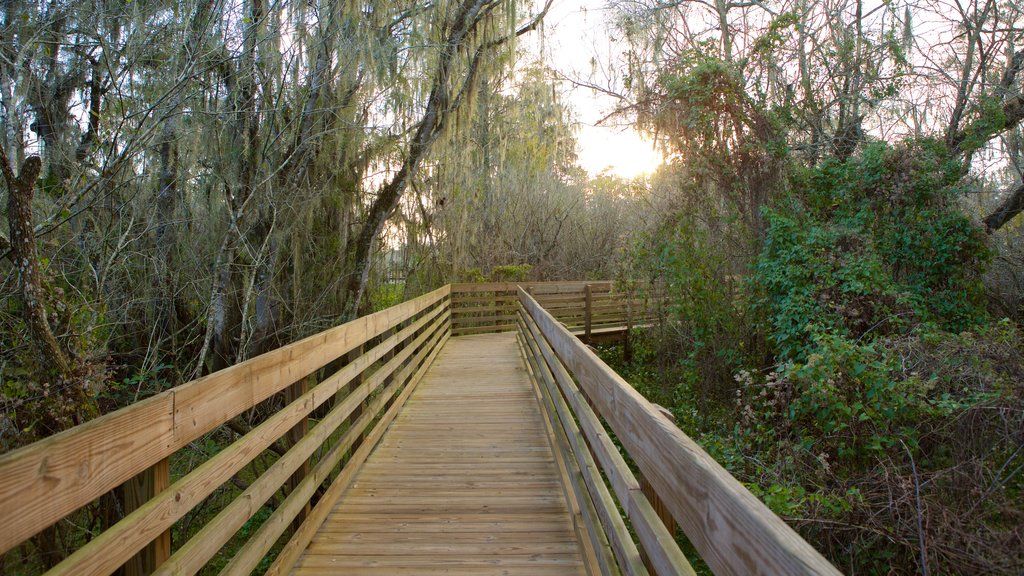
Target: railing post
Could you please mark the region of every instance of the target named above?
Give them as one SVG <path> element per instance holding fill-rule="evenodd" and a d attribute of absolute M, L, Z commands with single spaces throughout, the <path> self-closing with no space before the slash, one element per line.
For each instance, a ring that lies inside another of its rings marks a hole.
<path fill-rule="evenodd" d="M 363 401 L 352 410 L 348 420 L 348 426 L 353 426 L 363 412 Z M 361 372 L 350 380 L 348 387 L 348 394 L 352 394 L 363 382 L 363 373 Z M 361 345 L 351 350 L 347 355 L 347 363 L 352 363 L 363 354 L 364 347 Z M 350 449 L 350 454 L 355 452 L 363 442 L 364 434 L 360 433 L 354 440 Z"/>
<path fill-rule="evenodd" d="M 168 458 L 164 458 L 149 468 L 123 484 L 125 514 L 129 513 L 139 508 L 149 500 L 170 486 L 170 467 Z M 125 564 L 123 570 L 124 576 L 146 576 L 153 573 L 157 567 L 164 563 L 171 556 L 171 531 L 167 530 L 159 536 L 149 545 Z"/>
<path fill-rule="evenodd" d="M 633 324 L 633 296 L 627 292 L 626 303 L 626 328 L 623 345 L 623 357 L 625 362 L 631 362 L 633 357 L 633 351 L 631 339 L 631 335 Z"/>
<path fill-rule="evenodd" d="M 463 292 L 457 291 L 453 285 L 449 295 L 449 307 L 450 313 L 448 325 L 451 337 L 457 335 L 456 325 L 463 315 L 461 311 L 465 304 L 463 300 Z"/>
<path fill-rule="evenodd" d="M 589 344 L 591 343 L 592 324 L 592 305 L 593 301 L 592 288 L 592 284 L 586 284 L 584 288 L 585 300 L 585 315 L 584 319 L 585 333 L 585 342 Z"/>
<path fill-rule="evenodd" d="M 306 377 L 297 382 L 286 389 L 285 400 L 288 405 L 309 391 L 309 381 L 311 377 Z M 304 417 L 288 432 L 289 448 L 299 443 L 308 431 L 308 418 Z M 289 493 L 296 489 L 309 472 L 310 465 L 308 458 L 292 475 L 288 482 L 288 489 Z M 310 505 L 307 501 L 304 507 L 295 518 L 292 523 L 292 531 L 297 531 L 305 519 L 310 510 Z"/>
<path fill-rule="evenodd" d="M 674 537 L 676 536 L 678 527 L 668 508 L 661 499 L 653 487 L 640 471 L 638 473 L 638 479 L 640 486 L 642 492 L 669 533 Z M 653 404 L 654 408 L 674 423 L 675 419 L 674 414 L 669 410 L 659 405 Z M 640 554 L 645 565 L 652 574 L 656 572 L 647 555 L 641 547 Z"/>
<path fill-rule="evenodd" d="M 382 342 L 399 332 L 403 322 L 384 332 L 382 336 Z M 390 362 L 395 357 L 395 348 L 393 348 L 385 353 L 381 359 L 382 365 Z M 394 371 L 385 377 L 381 385 L 382 389 L 385 389 L 393 383 L 395 378 Z M 394 395 L 386 401 L 381 413 L 385 413 L 392 407 L 395 396 Z"/>

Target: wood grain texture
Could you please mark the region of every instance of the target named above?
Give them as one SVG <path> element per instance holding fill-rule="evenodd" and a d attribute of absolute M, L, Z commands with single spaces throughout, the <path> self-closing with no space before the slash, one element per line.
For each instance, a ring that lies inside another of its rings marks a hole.
<path fill-rule="evenodd" d="M 331 511 L 293 569 L 292 575 L 337 573 L 354 574 L 586 574 L 580 547 L 561 487 L 560 476 L 544 430 L 544 422 L 513 334 L 505 333 L 452 338 Z"/>
<path fill-rule="evenodd" d="M 622 341 L 627 337 L 630 320 L 630 308 L 645 310 L 646 307 L 637 303 L 645 301 L 634 296 L 614 292 L 614 282 L 563 281 L 559 282 L 451 284 L 451 299 L 453 335 L 463 335 L 515 331 L 515 315 L 518 309 L 516 291 L 520 286 L 530 291 L 539 303 L 559 321 L 572 329 L 589 343 Z M 649 322 L 650 312 L 644 311 L 640 316 Z"/>
<path fill-rule="evenodd" d="M 437 352 L 442 349 L 449 336 L 449 332 L 445 330 L 439 334 L 440 340 L 435 350 L 415 373 L 410 384 L 403 389 L 397 400 L 379 419 L 374 427 L 365 437 L 361 446 L 353 452 L 340 472 L 334 479 L 321 499 L 313 509 L 307 520 L 286 544 L 264 576 L 275 576 L 288 572 L 308 546 L 339 498 L 344 493 L 399 411 L 433 361 Z M 242 571 L 239 576 L 249 573 Z"/>
<path fill-rule="evenodd" d="M 637 564 L 641 559 L 641 552 L 645 552 L 650 559 L 652 571 L 658 574 L 683 576 L 694 574 L 694 570 L 679 548 L 673 537 L 640 490 L 640 485 L 587 401 L 540 332 L 532 318 L 524 311 L 521 317 L 524 337 L 537 357 L 537 363 L 547 368 L 547 372 L 541 369 L 541 375 L 550 376 L 550 381 L 546 381 L 563 425 L 574 428 L 578 425 L 575 436 L 585 438 L 585 442 L 578 441 L 573 445 L 580 454 L 588 450 L 591 457 L 581 455 L 587 462 L 587 467 L 600 470 L 616 495 L 623 514 L 629 519 L 641 547 L 639 551 L 623 542 L 630 536 L 622 534 L 621 528 L 613 528 L 618 522 L 610 516 L 619 514 L 614 505 L 606 507 L 606 514 L 601 519 L 606 531 L 613 535 L 618 534 L 621 541 L 616 550 L 620 565 L 627 573 L 641 573 Z M 596 473 L 587 484 L 592 491 L 602 492 Z"/>
<path fill-rule="evenodd" d="M 450 292 L 447 286 L 426 295 L 291 344 L 148 399 L 7 454 L 0 456 L 0 524 L 6 528 L 0 532 L 0 553 L 5 552 L 48 526 L 147 469 L 195 439 L 373 337 L 446 299 Z"/>
<path fill-rule="evenodd" d="M 354 450 L 353 457 L 345 464 L 355 468 L 359 466 L 361 455 L 369 452 L 372 446 L 361 447 L 365 431 L 387 402 L 404 386 L 403 399 L 423 376 L 439 352 L 447 337 L 447 331 L 443 329 L 425 333 L 417 339 L 428 338 L 427 344 L 421 347 L 412 362 L 404 368 L 385 390 L 366 405 L 366 409 L 317 465 L 311 477 L 307 477 L 257 531 L 221 572 L 222 576 L 238 575 L 243 576 L 251 573 L 282 534 L 293 516 L 297 515 L 303 503 L 308 502 L 317 488 L 330 477 L 332 471 L 350 448 Z M 279 555 L 275 566 L 293 563 L 308 543 L 305 534 L 310 533 L 309 539 L 322 522 L 337 496 L 339 483 L 331 486 L 328 491 Z M 372 377 L 363 384 L 373 387 Z M 273 566 L 267 574 L 275 574 Z"/>
<path fill-rule="evenodd" d="M 439 328 L 447 322 L 447 306 L 440 306 L 426 313 L 413 325 L 383 341 L 351 364 L 340 370 L 316 387 L 269 417 L 242 438 L 225 448 L 108 529 L 96 536 L 61 562 L 48 573 L 54 576 L 63 575 L 109 574 L 198 504 L 244 466 L 304 418 L 313 410 L 330 399 L 346 385 L 352 374 L 385 355 L 404 339 L 412 337 L 420 324 L 433 320 L 435 327 Z M 394 369 L 395 365 L 385 365 L 379 372 L 382 377 Z M 412 353 L 412 347 L 405 347 L 403 354 Z M 242 519 L 240 511 L 235 519 Z"/>
<path fill-rule="evenodd" d="M 583 551 L 591 574 L 606 576 L 619 576 L 621 572 L 617 563 L 614 543 L 609 541 L 609 534 L 600 527 L 600 502 L 596 502 L 586 487 L 586 481 L 583 477 L 586 465 L 577 459 L 558 421 L 558 416 L 551 403 L 551 399 L 538 384 L 539 380 L 538 374 L 543 371 L 544 364 L 538 362 L 538 357 L 525 348 L 529 343 L 520 331 L 517 335 L 520 346 L 520 352 L 526 360 L 534 385 L 535 393 L 546 417 L 545 422 L 547 430 L 565 486 L 565 495 L 569 504 L 578 538 L 584 544 Z"/>
<path fill-rule="evenodd" d="M 520 290 L 521 302 L 561 361 L 577 379 L 581 387 L 680 525 L 703 558 L 716 574 L 754 575 L 759 574 L 840 574 L 833 566 L 634 389 L 541 307 L 525 290 Z"/>
<path fill-rule="evenodd" d="M 429 336 L 441 332 L 444 322 L 444 315 L 435 319 L 428 331 L 418 336 L 412 345 L 404 346 L 399 353 L 390 363 L 383 366 L 339 403 L 314 427 L 313 431 L 298 442 L 280 458 L 241 495 L 205 525 L 198 534 L 179 548 L 169 562 L 162 566 L 156 574 L 195 574 L 206 564 L 244 523 L 257 513 L 262 505 L 313 453 L 372 393 L 380 389 L 386 377 Z M 293 522 L 302 516 L 314 488 L 321 483 L 347 447 L 338 450 L 336 445 L 334 459 L 326 468 L 319 466 L 312 484 L 301 479 L 288 494 L 288 504 L 295 494 L 302 494 L 298 499 L 299 505 L 288 519 Z M 325 388 L 319 391 L 320 402 L 333 395 L 335 386 L 331 386 L 329 380 L 322 384 Z M 394 389 L 378 394 L 370 405 L 379 407 L 384 400 L 394 394 Z M 338 443 L 353 443 L 362 429 L 348 429 L 346 438 Z M 360 424 L 365 426 L 376 413 L 376 407 Z M 404 383 L 408 370 L 403 370 L 397 381 Z M 427 352 L 423 351 L 416 359 L 416 367 Z M 281 512 L 286 506 L 281 506 L 274 514 Z M 409 336 L 414 332 L 410 329 L 406 329 Z M 305 393 L 310 396 L 318 391 Z M 263 558 L 261 553 L 256 562 Z"/>

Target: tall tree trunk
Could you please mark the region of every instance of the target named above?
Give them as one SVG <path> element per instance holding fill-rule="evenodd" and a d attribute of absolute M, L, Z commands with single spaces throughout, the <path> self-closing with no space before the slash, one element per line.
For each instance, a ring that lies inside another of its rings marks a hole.
<path fill-rule="evenodd" d="M 257 86 L 259 75 L 257 53 L 259 31 L 265 17 L 263 0 L 250 0 L 246 12 L 245 34 L 240 60 L 235 67 L 230 63 L 225 64 L 225 83 L 228 87 L 228 100 L 234 121 L 231 126 L 231 152 L 229 156 L 234 169 L 233 180 L 225 189 L 229 211 L 228 250 L 223 253 L 227 258 L 216 271 L 214 299 L 211 303 L 214 331 L 212 337 L 213 371 L 226 368 L 238 360 L 243 317 L 242 303 L 247 275 L 243 265 L 239 260 L 241 246 L 262 244 L 249 237 L 249 227 L 246 216 L 251 209 L 260 152 L 257 142 L 260 128 L 257 101 Z"/>
<path fill-rule="evenodd" d="M 44 303 L 44 297 L 33 225 L 32 202 L 36 182 L 43 164 L 38 156 L 32 156 L 26 159 L 18 175 L 14 175 L 5 152 L 0 151 L 3 175 L 8 188 L 8 215 L 10 230 L 11 258 L 18 272 L 19 289 L 24 309 L 24 316 L 32 333 L 35 344 L 46 361 L 62 377 L 70 377 L 71 365 L 68 356 L 59 345 L 50 328 Z"/>
<path fill-rule="evenodd" d="M 159 308 L 155 316 L 159 325 L 162 339 L 172 337 L 177 330 L 176 323 L 178 316 L 175 304 L 175 288 L 171 273 L 173 269 L 173 246 L 176 240 L 174 221 L 178 194 L 177 186 L 178 172 L 178 149 L 176 123 L 172 118 L 164 124 L 159 150 L 160 162 L 157 199 L 157 224 L 155 233 L 157 276 L 157 287 Z"/>

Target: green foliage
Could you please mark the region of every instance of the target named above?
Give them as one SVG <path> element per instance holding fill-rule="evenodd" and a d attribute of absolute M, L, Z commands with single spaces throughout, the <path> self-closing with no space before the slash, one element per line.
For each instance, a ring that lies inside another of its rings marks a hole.
<path fill-rule="evenodd" d="M 960 167 L 941 145 L 927 141 L 895 148 L 875 143 L 847 162 L 830 161 L 800 175 L 790 201 L 766 213 L 767 237 L 750 285 L 754 306 L 765 320 L 762 329 L 780 361 L 770 373 L 739 372 L 737 402 L 739 416 L 733 441 L 775 466 L 745 466 L 743 472 L 757 479 L 753 490 L 782 515 L 832 518 L 844 521 L 868 515 L 885 527 L 900 525 L 899 506 L 916 509 L 916 500 L 907 499 L 880 511 L 860 495 L 885 488 L 908 460 L 916 463 L 916 474 L 934 474 L 936 484 L 923 491 L 934 507 L 945 507 L 955 491 L 941 480 L 944 471 L 969 461 L 980 469 L 999 465 L 1013 451 L 1004 424 L 973 424 L 969 436 L 987 437 L 993 446 L 982 451 L 957 435 L 954 424 L 995 405 L 1007 406 L 1020 403 L 1019 377 L 1021 337 L 1009 323 L 989 324 L 980 278 L 990 256 L 983 235 L 958 208 Z M 857 558 L 867 571 L 914 561 L 912 552 L 870 537 L 843 552 Z M 983 520 L 964 517 L 961 529 L 973 532 Z M 857 482 L 858 496 L 851 499 L 850 484 Z"/>
<path fill-rule="evenodd" d="M 487 277 L 482 272 L 479 268 L 471 267 L 460 271 L 457 275 L 459 281 L 463 282 L 478 283 L 482 283 L 487 281 Z"/>
<path fill-rule="evenodd" d="M 843 163 L 831 161 L 806 176 L 789 205 L 765 214 L 768 225 L 764 250 L 756 265 L 754 283 L 760 296 L 755 305 L 767 315 L 769 338 L 784 359 L 803 360 L 819 346 L 815 338 L 826 333 L 854 339 L 904 332 L 916 323 L 924 322 L 957 332 L 978 324 L 985 316 L 981 275 L 989 255 L 982 233 L 957 208 L 953 200 L 960 191 L 955 185 L 958 168 L 940 148 L 928 143 L 894 149 L 881 144 L 869 146 L 862 155 Z"/>
<path fill-rule="evenodd" d="M 750 268 L 752 275 L 735 289 L 724 289 L 740 267 L 723 247 L 736 222 L 722 203 L 694 216 L 686 204 L 634 249 L 634 269 L 663 282 L 671 302 L 666 321 L 635 342 L 636 358 L 632 364 L 613 359 L 638 391 L 672 410 L 680 427 L 775 511 L 788 519 L 812 519 L 797 525 L 803 535 L 838 564 L 869 573 L 912 570 L 918 560 L 916 516 L 924 513 L 929 541 L 960 541 L 983 532 L 994 537 L 976 557 L 1002 563 L 1015 533 L 1006 520 L 1022 508 L 1020 480 L 994 472 L 1017 457 L 1022 419 L 989 417 L 992 413 L 1009 414 L 1024 403 L 1022 339 L 1014 324 L 988 320 L 980 279 L 990 257 L 984 236 L 959 209 L 961 167 L 940 144 L 926 141 L 898 147 L 873 144 L 845 162 L 829 160 L 812 169 L 790 168 L 790 193 L 764 212 L 764 244 Z M 957 571 L 957 562 L 930 552 L 929 564 Z M 990 505 L 969 505 L 980 490 L 996 500 Z M 1005 478 L 1005 491 L 996 496 L 989 487 L 994 477 Z"/>
<path fill-rule="evenodd" d="M 754 399 L 747 416 L 752 436 L 775 442 L 780 431 L 789 431 L 791 440 L 803 450 L 824 456 L 830 461 L 846 467 L 845 472 L 854 473 L 904 443 L 913 450 L 919 446 L 921 420 L 946 418 L 956 411 L 975 404 L 986 397 L 984 393 L 957 391 L 957 398 L 938 384 L 938 375 L 908 374 L 904 372 L 904 358 L 896 348 L 884 345 L 879 341 L 863 344 L 835 334 L 817 336 L 814 341 L 816 349 L 805 361 L 785 364 L 772 374 Z M 757 415 L 781 415 L 784 425 L 780 427 L 774 417 L 763 417 Z"/>
<path fill-rule="evenodd" d="M 811 510 L 826 509 L 834 515 L 845 513 L 852 509 L 852 502 L 856 500 L 860 492 L 855 488 L 851 488 L 844 494 L 809 493 L 803 486 L 779 483 L 773 483 L 766 487 L 762 487 L 755 483 L 750 483 L 747 488 L 777 514 L 787 517 L 792 517 L 804 514 Z"/>
<path fill-rule="evenodd" d="M 490 274 L 490 282 L 521 282 L 527 280 L 532 267 L 528 264 L 521 264 L 517 265 L 502 265 L 493 267 Z"/>
<path fill-rule="evenodd" d="M 641 274 L 663 285 L 668 297 L 665 312 L 672 328 L 652 339 L 656 357 L 662 362 L 671 358 L 671 377 L 663 385 L 696 393 L 699 398 L 725 397 L 725 390 L 720 383 L 731 381 L 731 375 L 750 360 L 750 355 L 758 353 L 748 337 L 749 314 L 737 300 L 738 283 L 731 273 L 732 260 L 716 243 L 708 229 L 687 215 L 681 215 L 638 243 L 633 254 Z"/>
<path fill-rule="evenodd" d="M 129 405 L 139 400 L 159 393 L 173 385 L 171 375 L 173 371 L 173 366 L 168 364 L 161 364 L 150 369 L 137 371 L 125 377 L 119 381 L 111 381 L 97 394 L 102 403 L 110 410 Z"/>
<path fill-rule="evenodd" d="M 1003 106 L 1002 97 L 997 95 L 988 94 L 979 97 L 974 109 L 973 119 L 963 129 L 963 140 L 960 145 L 961 150 L 970 151 L 980 149 L 996 134 L 1006 127 L 1007 119 Z"/>
<path fill-rule="evenodd" d="M 368 299 L 372 304 L 374 311 L 379 311 L 399 304 L 405 300 L 405 283 L 383 283 L 372 287 L 372 294 L 368 294 Z"/>
<path fill-rule="evenodd" d="M 795 28 L 799 25 L 800 17 L 796 12 L 788 11 L 775 16 L 771 22 L 768 29 L 757 38 L 752 49 L 753 53 L 759 56 L 768 56 L 773 52 L 781 48 L 792 35 L 791 28 Z"/>

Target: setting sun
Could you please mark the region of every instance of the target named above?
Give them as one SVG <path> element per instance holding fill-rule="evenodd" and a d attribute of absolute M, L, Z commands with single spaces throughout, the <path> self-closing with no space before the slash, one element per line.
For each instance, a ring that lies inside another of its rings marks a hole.
<path fill-rule="evenodd" d="M 621 177 L 629 179 L 653 173 L 664 161 L 663 157 L 650 141 L 645 139 L 632 129 L 614 129 L 583 125 L 579 131 L 579 161 L 592 177 L 606 171 Z"/>

